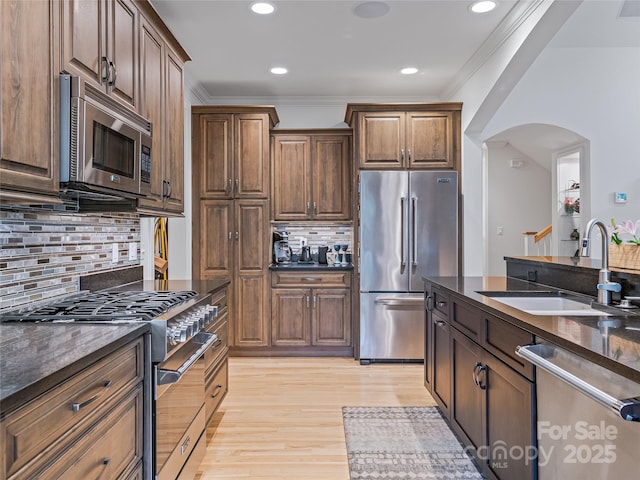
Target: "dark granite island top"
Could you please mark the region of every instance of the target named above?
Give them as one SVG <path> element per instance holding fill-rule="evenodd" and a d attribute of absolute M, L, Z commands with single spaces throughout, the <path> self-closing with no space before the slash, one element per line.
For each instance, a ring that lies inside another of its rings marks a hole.
<path fill-rule="evenodd" d="M 619 309 L 607 309 L 611 316 L 554 316 L 532 315 L 506 305 L 478 292 L 483 291 L 521 291 L 550 290 L 554 287 L 507 277 L 429 277 L 425 279 L 443 287 L 462 297 L 477 307 L 526 330 L 538 337 L 557 345 L 626 377 L 640 384 L 640 315 L 632 310 L 625 312 Z"/>
<path fill-rule="evenodd" d="M 0 419 L 16 408 L 30 401 L 96 361 L 146 333 L 150 328 L 148 323 L 116 325 L 58 324 L 33 324 L 1 323 L 0 328 Z"/>

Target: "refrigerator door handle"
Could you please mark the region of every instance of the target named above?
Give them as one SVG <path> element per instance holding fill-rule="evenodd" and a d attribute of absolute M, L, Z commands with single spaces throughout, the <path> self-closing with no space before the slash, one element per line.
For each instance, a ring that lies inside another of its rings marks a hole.
<path fill-rule="evenodd" d="M 401 199 L 401 243 L 400 241 L 401 249 L 401 266 L 403 270 L 406 266 L 406 251 L 405 247 L 406 241 L 405 243 L 406 221 L 406 206 L 405 208 L 406 197 L 402 196 Z"/>
<path fill-rule="evenodd" d="M 400 297 L 402 298 L 394 297 L 375 297 L 374 303 L 378 305 L 389 306 L 395 306 L 418 307 L 423 307 L 425 302 L 424 297 Z"/>
<path fill-rule="evenodd" d="M 412 216 L 411 221 L 412 243 L 412 266 L 416 268 L 418 264 L 417 261 L 417 230 L 416 226 L 417 212 L 417 198 L 414 196 L 412 196 Z"/>

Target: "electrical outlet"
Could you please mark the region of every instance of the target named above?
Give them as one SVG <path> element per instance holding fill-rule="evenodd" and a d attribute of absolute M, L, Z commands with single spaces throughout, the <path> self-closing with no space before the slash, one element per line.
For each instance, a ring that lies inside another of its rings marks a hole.
<path fill-rule="evenodd" d="M 130 242 L 128 246 L 128 259 L 129 261 L 133 261 L 137 260 L 137 244 L 134 242 Z"/>
<path fill-rule="evenodd" d="M 113 243 L 115 244 L 112 244 L 112 263 L 117 263 L 119 258 L 118 244 L 117 243 Z"/>
<path fill-rule="evenodd" d="M 503 228 L 502 226 L 498 226 L 497 229 L 496 233 L 500 236 L 503 235 Z"/>

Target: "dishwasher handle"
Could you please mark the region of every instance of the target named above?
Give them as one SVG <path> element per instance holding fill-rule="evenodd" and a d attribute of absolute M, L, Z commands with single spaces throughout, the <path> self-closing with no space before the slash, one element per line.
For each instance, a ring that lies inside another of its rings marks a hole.
<path fill-rule="evenodd" d="M 619 399 L 603 391 L 580 378 L 567 371 L 535 352 L 537 345 L 527 345 L 525 346 L 517 346 L 516 350 L 516 354 L 532 363 L 536 367 L 540 368 L 568 384 L 602 405 L 613 410 L 625 420 L 629 421 L 640 422 L 640 397 L 636 397 L 627 399 Z"/>

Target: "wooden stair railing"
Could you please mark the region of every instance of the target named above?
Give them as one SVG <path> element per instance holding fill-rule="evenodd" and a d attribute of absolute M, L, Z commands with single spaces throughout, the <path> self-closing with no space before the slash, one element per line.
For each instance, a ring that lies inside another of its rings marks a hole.
<path fill-rule="evenodd" d="M 547 255 L 547 250 L 550 250 L 550 243 L 551 239 L 550 236 L 552 232 L 552 225 L 550 224 L 541 230 L 537 232 L 533 231 L 526 231 L 521 233 L 524 235 L 525 256 L 529 256 L 529 242 L 532 237 L 533 241 L 537 248 L 537 252 L 540 256 L 540 250 L 542 246 L 542 255 Z M 544 239 L 545 241 L 541 243 Z"/>

